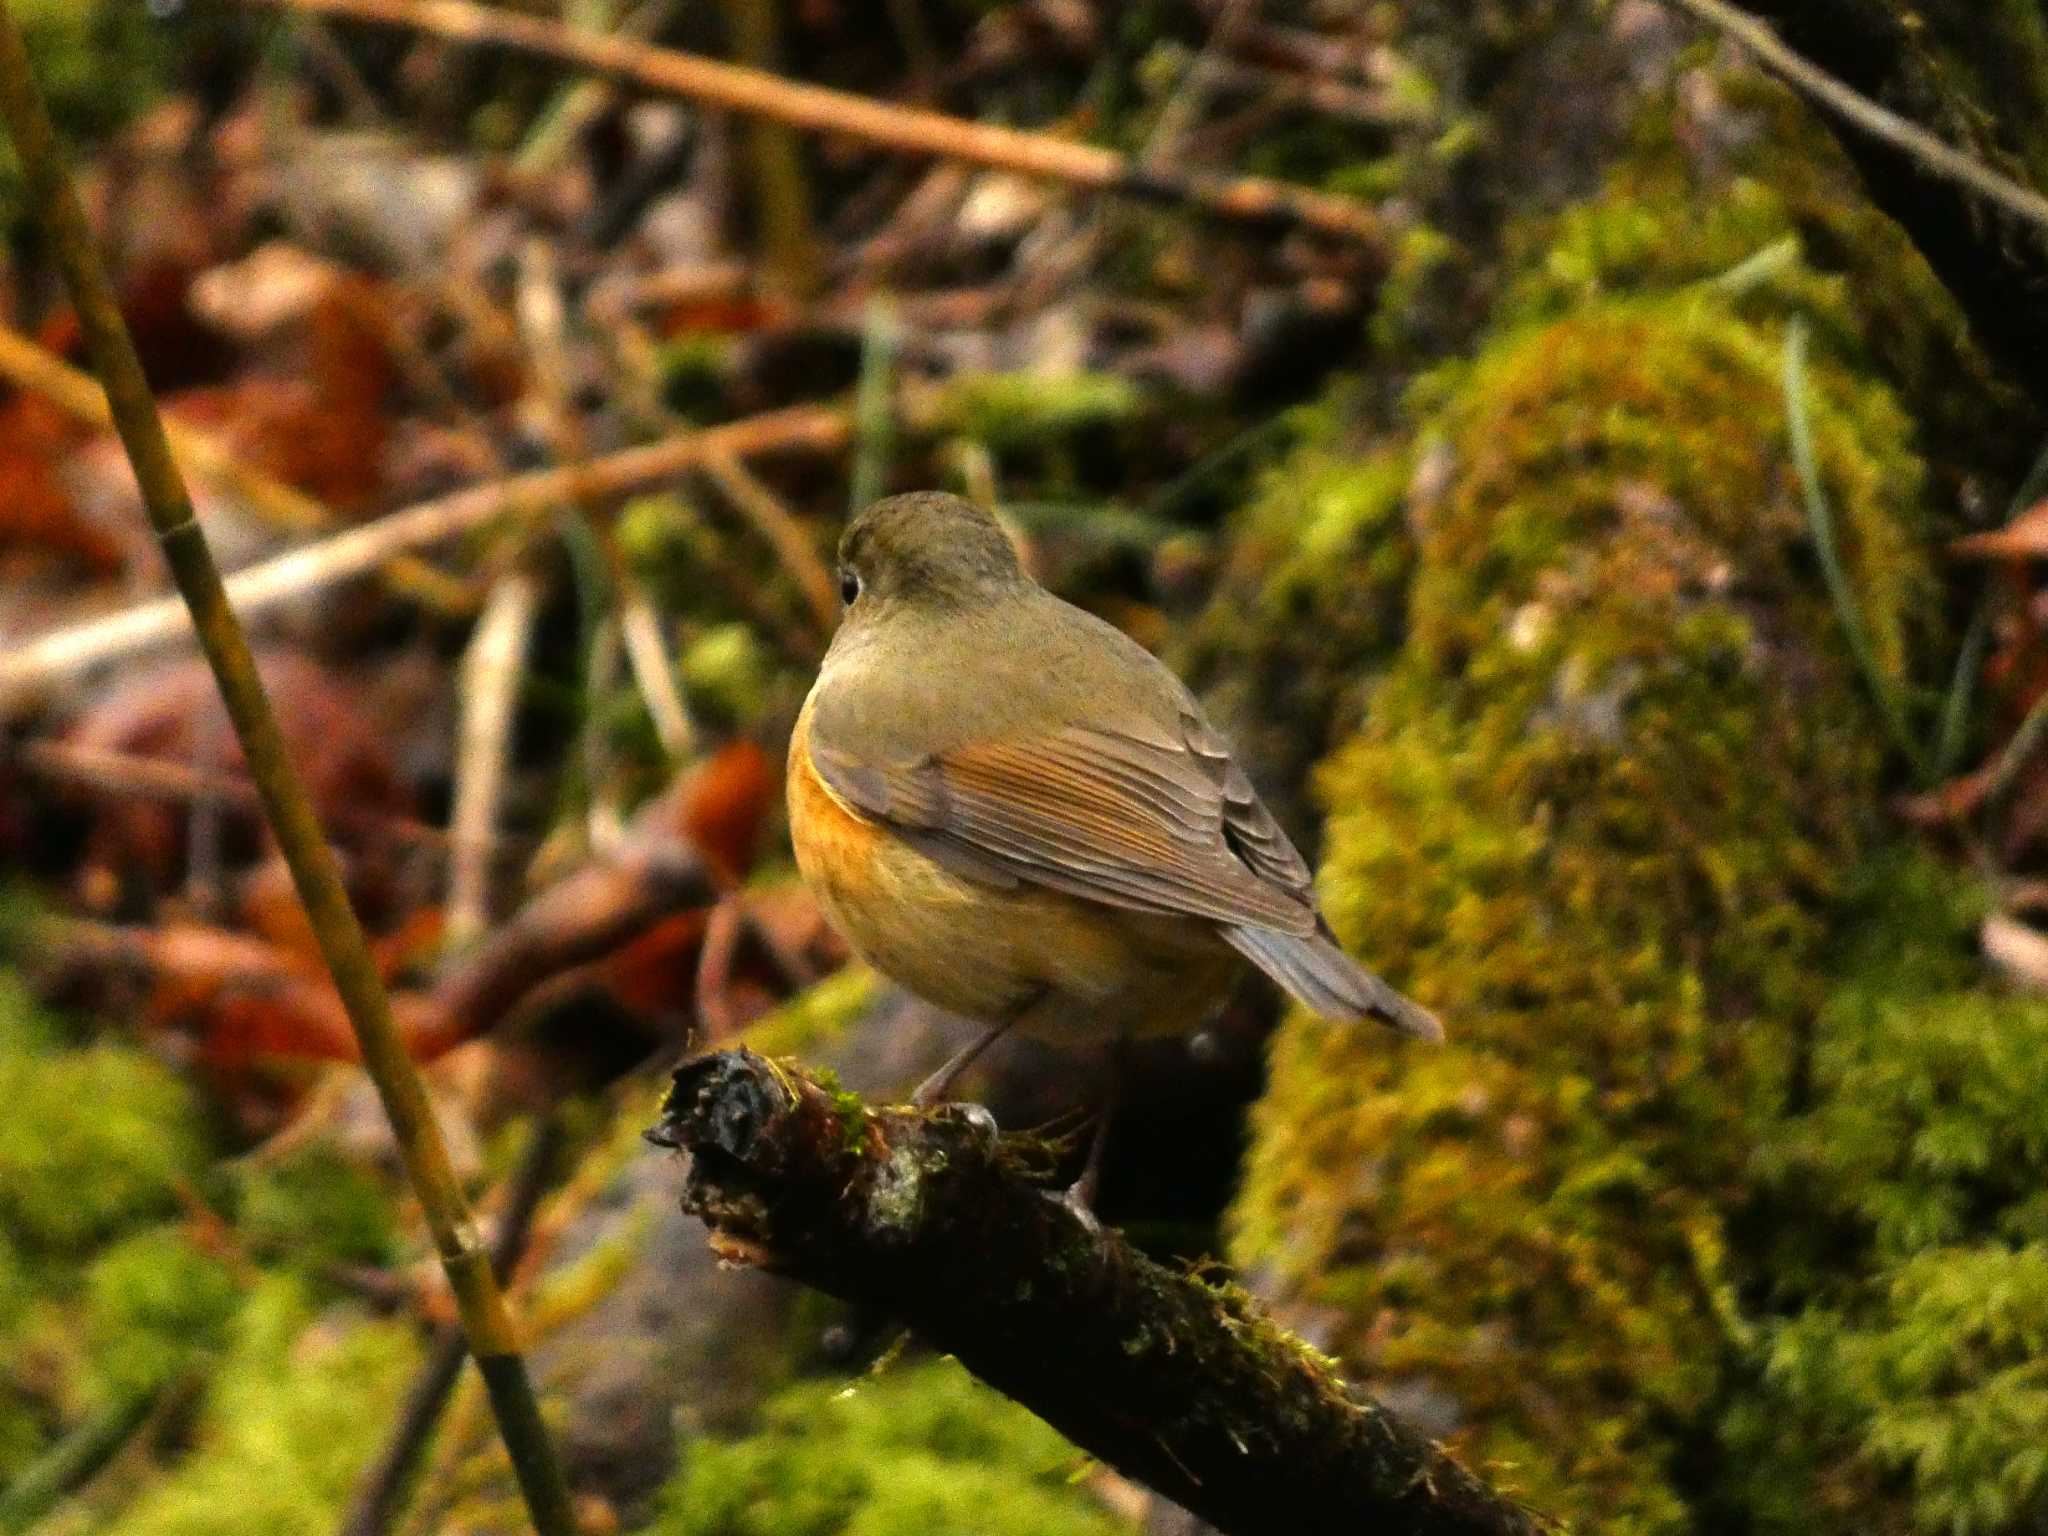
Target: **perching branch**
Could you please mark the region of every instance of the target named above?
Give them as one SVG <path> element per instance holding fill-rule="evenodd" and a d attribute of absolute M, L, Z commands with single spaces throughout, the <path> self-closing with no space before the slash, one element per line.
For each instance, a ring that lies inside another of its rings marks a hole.
<path fill-rule="evenodd" d="M 1340 1381 L 1327 1361 L 1265 1316 L 1247 1293 L 1152 1263 L 1112 1231 L 1095 1231 L 1048 1194 L 1029 1169 L 1028 1145 L 999 1139 L 986 1118 L 957 1106 L 874 1110 L 790 1067 L 740 1049 L 697 1059 L 679 1070 L 653 1141 L 690 1154 L 682 1205 L 708 1223 L 718 1252 L 897 1316 L 982 1379 L 1040 1415 L 1083 1449 L 1179 1503 L 1230 1536 L 1378 1531 L 1427 1536 L 1533 1536 L 1550 1525 L 1486 1486 L 1437 1446 Z"/>
<path fill-rule="evenodd" d="M 0 110 L 17 151 L 31 202 L 73 298 L 86 344 L 138 482 L 146 512 L 206 654 L 271 826 L 390 1121 L 410 1182 L 418 1195 L 529 1512 L 540 1536 L 572 1536 L 578 1527 L 567 1486 L 539 1412 L 514 1327 L 419 1075 L 407 1055 L 385 989 L 302 780 L 294 768 L 251 652 L 203 533 L 140 361 L 58 147 L 56 133 L 35 82 L 25 42 L 5 0 L 0 0 Z"/>
<path fill-rule="evenodd" d="M 243 0 L 247 3 L 406 27 L 465 42 L 511 48 L 556 59 L 652 90 L 687 97 L 710 107 L 762 117 L 815 133 L 840 136 L 898 152 L 945 158 L 1135 197 L 1184 204 L 1224 218 L 1287 222 L 1377 247 L 1384 233 L 1377 211 L 1358 201 L 1266 179 L 1144 168 L 1106 148 L 891 104 L 620 37 L 590 33 L 534 16 L 455 0 Z"/>

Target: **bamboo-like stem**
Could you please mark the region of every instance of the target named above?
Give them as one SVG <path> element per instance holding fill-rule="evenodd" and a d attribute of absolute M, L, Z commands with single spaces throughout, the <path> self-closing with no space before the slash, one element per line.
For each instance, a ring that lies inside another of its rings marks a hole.
<path fill-rule="evenodd" d="M 897 105 L 615 36 L 594 35 L 544 19 L 456 0 L 242 0 L 245 4 L 339 16 L 550 57 L 656 91 L 688 97 L 712 107 L 769 118 L 809 132 L 840 136 L 898 152 L 961 161 L 1103 191 L 1194 207 L 1221 218 L 1292 223 L 1379 249 L 1385 237 L 1383 222 L 1374 208 L 1353 199 L 1268 179 L 1142 168 L 1111 149 Z"/>
<path fill-rule="evenodd" d="M 465 1351 L 462 1330 L 443 1323 L 435 1329 L 428 1357 L 405 1401 L 389 1441 L 360 1484 L 339 1529 L 341 1536 L 384 1536 L 400 1511 L 428 1442 L 457 1383 Z M 492 1262 L 502 1284 L 526 1248 L 537 1210 L 566 1139 L 565 1123 L 558 1110 L 551 1110 L 542 1117 L 508 1183 L 507 1197 L 492 1244 Z"/>
<path fill-rule="evenodd" d="M 841 413 L 827 407 L 799 406 L 747 418 L 613 454 L 587 464 L 540 471 L 459 491 L 396 511 L 380 519 L 245 568 L 227 578 L 227 592 L 242 617 L 261 613 L 321 588 L 369 573 L 397 552 L 431 545 L 477 530 L 502 517 L 539 514 L 563 502 L 608 500 L 630 495 L 701 466 L 712 453 L 724 452 L 739 457 L 785 448 L 834 451 L 847 441 L 848 427 Z M 173 598 L 147 603 L 34 638 L 0 652 L 0 701 L 83 669 L 152 648 L 186 635 L 192 624 L 183 602 Z"/>
<path fill-rule="evenodd" d="M 71 182 L 8 0 L 0 0 L 0 107 L 17 150 L 30 198 L 74 300 L 93 366 L 104 384 L 113 417 L 136 474 L 144 505 L 207 656 L 272 827 L 390 1120 L 411 1182 L 419 1197 L 531 1516 L 541 1536 L 574 1536 L 576 1524 L 569 1490 L 542 1420 L 511 1318 L 420 1078 L 401 1041 L 391 1005 L 304 786 L 293 766 L 247 643 L 197 518 L 140 362 Z"/>

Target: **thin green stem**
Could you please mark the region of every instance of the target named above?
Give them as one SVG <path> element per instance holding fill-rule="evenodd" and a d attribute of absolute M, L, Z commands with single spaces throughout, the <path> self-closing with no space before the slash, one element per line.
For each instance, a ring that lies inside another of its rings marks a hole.
<path fill-rule="evenodd" d="M 510 1316 L 432 1112 L 426 1090 L 400 1039 L 384 987 L 305 789 L 293 768 L 252 655 L 172 454 L 157 406 L 72 185 L 8 0 L 0 0 L 0 109 L 18 152 L 30 197 L 72 295 L 93 368 L 102 382 L 159 542 L 212 670 L 272 828 L 358 1039 L 363 1060 L 380 1094 L 452 1288 L 533 1522 L 542 1536 L 574 1536 L 575 1524 L 568 1487 L 539 1416 Z"/>
<path fill-rule="evenodd" d="M 1892 742 L 1924 781 L 1932 777 L 1932 765 L 1910 726 L 1898 692 L 1882 668 L 1850 580 L 1840 558 L 1831 511 L 1820 476 L 1809 416 L 1806 370 L 1807 330 L 1803 321 L 1795 320 L 1787 331 L 1783 382 L 1794 462 L 1804 496 L 1809 527 L 1825 581 L 1853 659 L 1871 693 Z"/>
<path fill-rule="evenodd" d="M 1957 770 L 1968 742 L 1970 717 L 1984 654 L 1988 649 L 1992 631 L 1992 590 L 1988 585 L 1978 594 L 1943 709 L 1941 733 L 1936 749 L 1936 776 L 1946 778 Z M 2004 522 L 2008 525 L 2048 493 L 2048 445 L 2044 445 L 2008 506 Z"/>
<path fill-rule="evenodd" d="M 856 449 L 849 501 L 850 511 L 857 512 L 882 495 L 886 486 L 895 438 L 894 405 L 895 359 L 900 337 L 894 306 L 886 296 L 877 296 L 866 307 L 861 365 L 856 398 Z"/>
<path fill-rule="evenodd" d="M 1971 615 L 1944 698 L 1932 763 L 1933 777 L 1938 781 L 1952 776 L 1960 763 L 1969 740 L 1969 729 L 1976 684 L 1992 634 L 1991 607 L 1980 595 Z"/>
<path fill-rule="evenodd" d="M 802 145 L 796 133 L 786 125 L 763 119 L 746 125 L 758 221 L 769 268 L 785 292 L 808 297 L 819 286 L 819 258 L 813 230 L 810 189 L 805 174 Z M 723 7 L 735 54 L 742 64 L 770 74 L 777 69 L 781 50 L 777 0 L 723 0 Z"/>
<path fill-rule="evenodd" d="M 2002 824 L 2027 770 L 2048 743 L 2048 694 L 2044 694 L 2031 708 L 2000 754 L 1985 792 L 1983 814 L 1987 825 L 1996 828 Z"/>
<path fill-rule="evenodd" d="M 78 1427 L 41 1458 L 27 1467 L 0 1495 L 0 1533 L 28 1532 L 69 1493 L 82 1486 L 126 1445 L 146 1421 L 165 1389 L 162 1385 L 128 1393 Z"/>

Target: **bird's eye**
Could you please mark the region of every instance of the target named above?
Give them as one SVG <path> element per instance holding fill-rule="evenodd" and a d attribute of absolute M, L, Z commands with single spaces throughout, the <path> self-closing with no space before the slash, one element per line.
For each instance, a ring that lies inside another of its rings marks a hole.
<path fill-rule="evenodd" d="M 856 572 L 849 568 L 842 568 L 839 578 L 842 601 L 849 606 L 858 598 L 861 588 L 860 578 Z"/>

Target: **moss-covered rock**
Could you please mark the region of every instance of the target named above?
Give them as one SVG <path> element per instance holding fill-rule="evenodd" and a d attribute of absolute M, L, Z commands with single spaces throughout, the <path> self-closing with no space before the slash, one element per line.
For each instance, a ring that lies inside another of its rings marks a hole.
<path fill-rule="evenodd" d="M 1508 278 L 1494 323 L 1558 318 L 1592 302 L 1701 284 L 1733 296 L 1797 307 L 1824 335 L 1824 344 L 1840 362 L 1892 387 L 1920 429 L 1920 446 L 1939 468 L 1954 460 L 1958 472 L 2019 471 L 2037 436 L 2028 408 L 1971 339 L 1963 313 L 1903 230 L 1854 191 L 1854 175 L 1835 141 L 1789 91 L 1746 70 L 1702 64 L 1685 75 L 1671 98 L 1655 100 L 1638 115 L 1629 145 L 1606 175 L 1600 196 L 1511 223 L 1504 242 Z M 1702 151 L 1697 139 L 1729 141 L 1718 152 Z"/>
<path fill-rule="evenodd" d="M 1106 1536 L 1125 1528 L 1075 1483 L 1084 1457 L 1034 1416 L 978 1384 L 950 1360 L 893 1370 L 856 1384 L 817 1380 L 786 1389 L 767 1403 L 757 1432 L 738 1440 L 692 1446 L 647 1536 L 1068 1536 Z"/>
<path fill-rule="evenodd" d="M 1768 1245 L 1760 1255 L 1764 1299 L 1778 1316 L 1763 1327 L 1760 1390 L 1732 1405 L 1726 1431 L 1743 1501 L 1766 1530 L 1810 1529 L 1816 1507 L 1856 1520 L 1890 1506 L 1900 1528 L 1979 1535 L 2025 1529 L 2048 1504 L 2048 1464 L 2037 1429 L 2048 1414 L 2048 1134 L 2048 1003 L 1984 990 L 1972 950 L 1982 893 L 1923 858 L 1895 858 L 1873 865 L 1846 916 L 1842 982 L 1816 1021 L 1806 1107 L 1759 1138 Z"/>
<path fill-rule="evenodd" d="M 1401 514 L 1411 467 L 1406 454 L 1360 439 L 1349 391 L 1339 391 L 1334 400 L 1292 412 L 1296 446 L 1261 479 L 1251 499 L 1230 519 L 1223 542 L 1224 562 L 1208 602 L 1176 646 L 1173 661 L 1203 692 L 1207 705 L 1287 819 L 1299 826 L 1305 819 L 1291 800 L 1315 761 L 1359 726 L 1370 683 L 1400 645 L 1413 549 Z"/>
<path fill-rule="evenodd" d="M 1235 1226 L 1237 1255 L 1328 1326 L 1333 1344 L 1378 1380 L 1436 1405 L 1471 1453 L 1547 1508 L 1625 1530 L 1677 1529 L 1688 1521 L 1682 1469 L 1719 1392 L 1742 1271 L 1729 1257 L 1728 1214 L 1747 1196 L 1747 1117 L 1782 1097 L 1802 1031 L 1820 1000 L 1816 969 L 1840 875 L 1867 845 L 1882 769 L 1869 702 L 1815 569 L 1787 445 L 1780 320 L 1698 290 L 1594 303 L 1555 320 L 1512 324 L 1473 361 L 1428 378 L 1413 397 L 1423 424 L 1408 517 L 1418 530 L 1406 643 L 1360 731 L 1320 775 L 1330 813 L 1323 890 L 1337 932 L 1445 1015 L 1453 1043 L 1440 1053 L 1393 1049 L 1380 1035 L 1293 1019 L 1280 1034 Z M 1910 425 L 1887 390 L 1831 365 L 1817 371 L 1811 403 L 1818 457 L 1879 663 L 1897 678 L 1928 580 L 1912 536 L 1924 521 Z"/>

